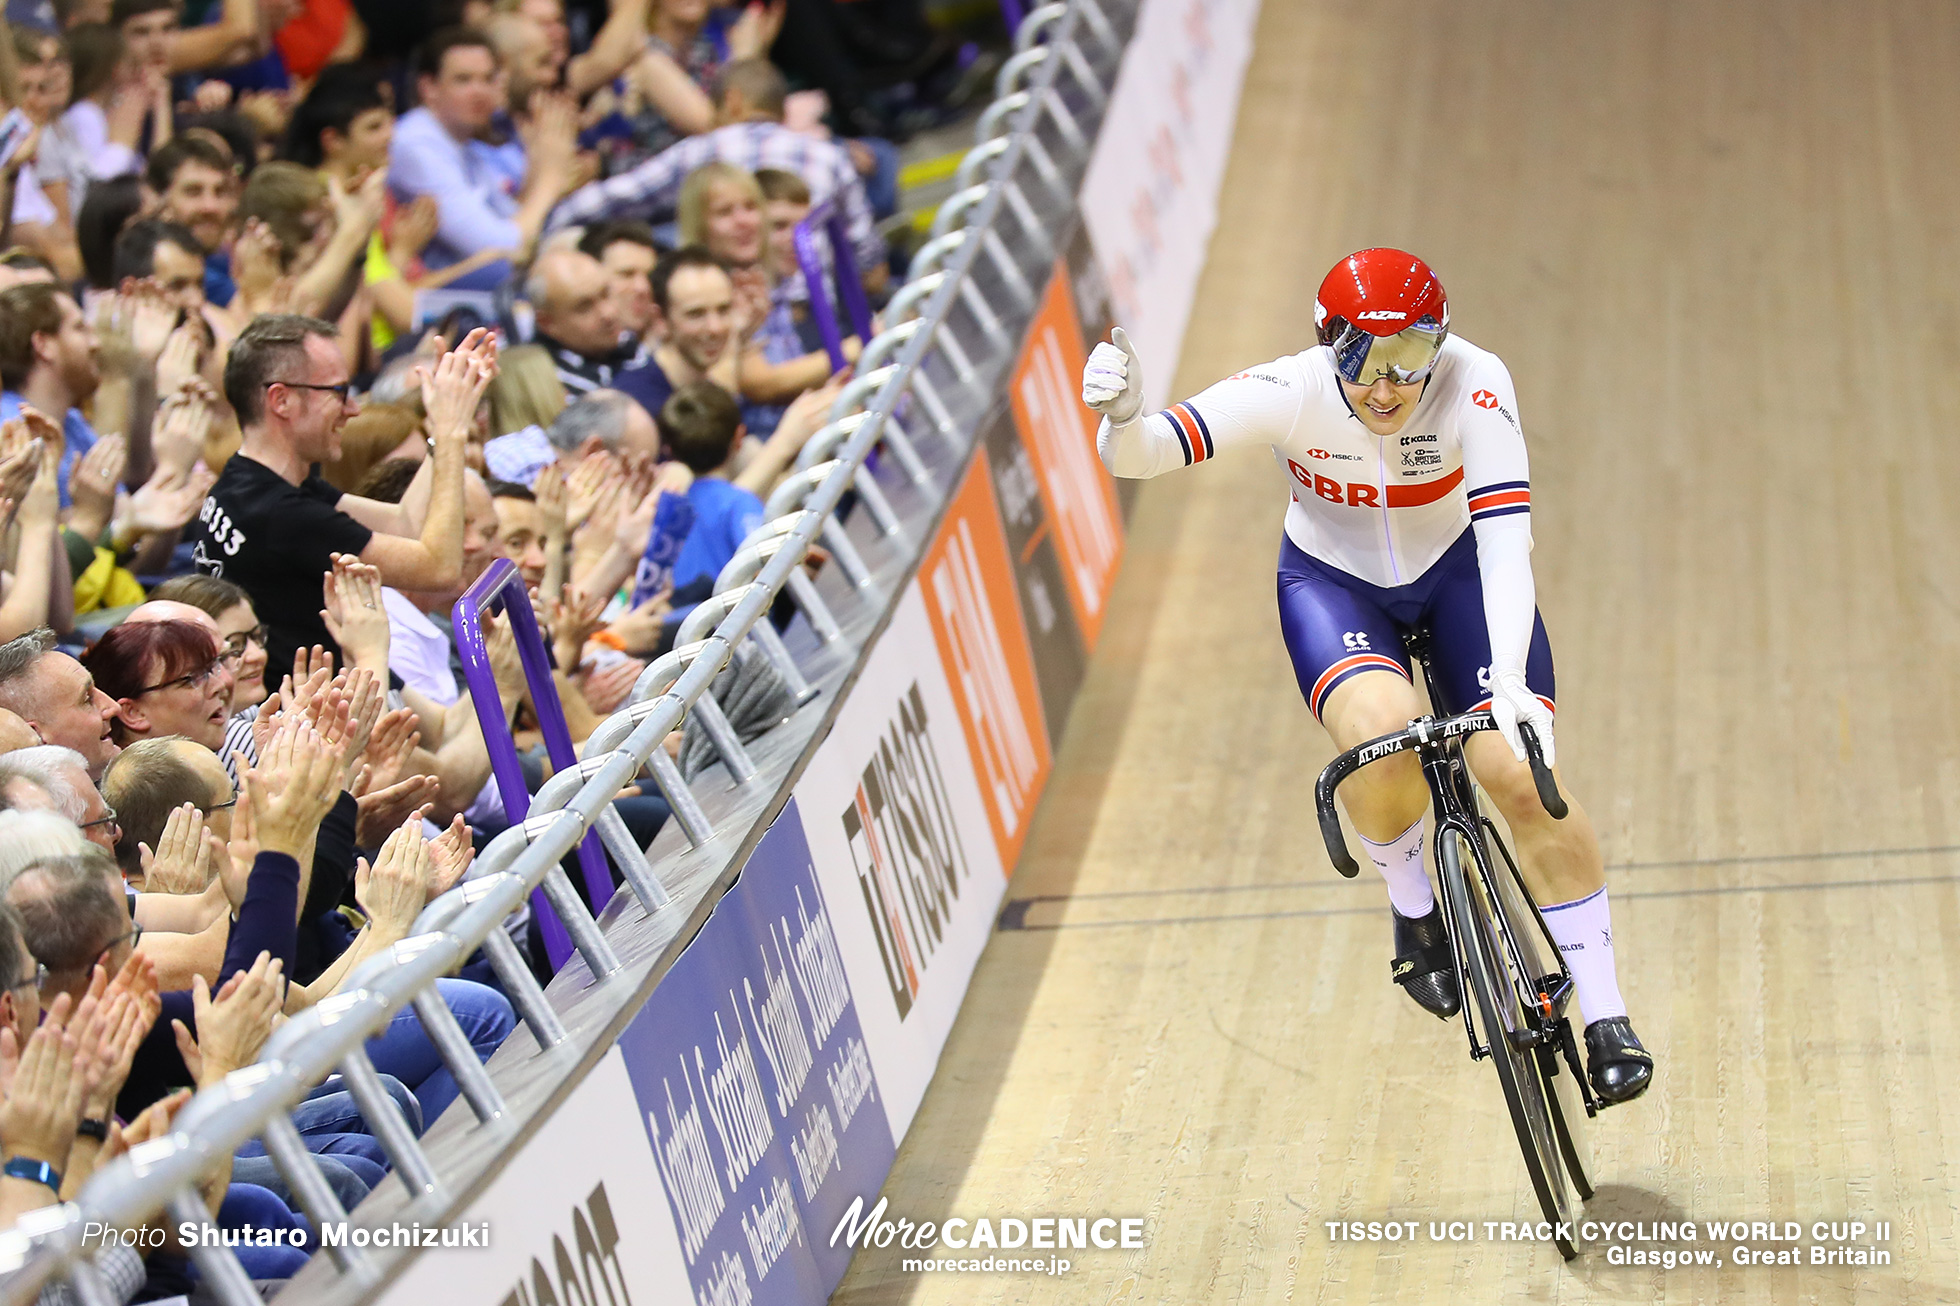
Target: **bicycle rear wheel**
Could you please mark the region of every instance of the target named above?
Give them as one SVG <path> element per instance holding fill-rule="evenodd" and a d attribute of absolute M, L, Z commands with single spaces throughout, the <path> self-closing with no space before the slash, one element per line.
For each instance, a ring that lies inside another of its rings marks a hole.
<path fill-rule="evenodd" d="M 1539 1048 L 1536 1060 L 1545 1085 L 1547 1104 L 1567 1176 L 1581 1201 L 1589 1201 L 1595 1195 L 1591 1176 L 1591 1152 L 1587 1135 L 1589 1121 L 1584 1094 L 1575 1076 L 1582 1073 L 1575 1031 L 1576 1007 L 1568 1001 L 1567 1014 L 1562 1017 L 1556 1044 Z M 1491 866 L 1502 905 L 1512 925 L 1529 974 L 1541 979 L 1561 974 L 1562 968 L 1536 905 L 1530 897 L 1501 842 L 1486 820 L 1485 835 L 1503 857 L 1503 866 Z"/>
<path fill-rule="evenodd" d="M 1500 1080 L 1526 1168 L 1546 1221 L 1553 1226 L 1555 1244 L 1565 1260 L 1575 1259 L 1578 1251 L 1572 1235 L 1575 1217 L 1562 1165 L 1561 1153 L 1535 1048 L 1519 1040 L 1533 1029 L 1524 1016 L 1504 955 L 1504 947 L 1494 915 L 1500 908 L 1485 891 L 1476 851 L 1466 859 L 1463 834 L 1452 827 L 1439 831 L 1438 854 L 1444 891 L 1452 896 L 1454 914 L 1483 1033 Z"/>

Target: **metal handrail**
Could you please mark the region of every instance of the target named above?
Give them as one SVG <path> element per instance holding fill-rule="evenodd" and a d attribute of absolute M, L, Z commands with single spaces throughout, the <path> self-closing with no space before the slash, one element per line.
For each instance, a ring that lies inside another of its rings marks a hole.
<path fill-rule="evenodd" d="M 553 687 L 551 660 L 521 577 L 511 560 L 498 558 L 456 600 L 452 609 L 452 628 L 472 702 L 492 764 L 492 776 L 508 822 L 521 822 L 529 811 L 531 795 L 525 783 L 515 742 L 504 721 L 501 691 L 489 655 L 482 624 L 484 611 L 501 605 L 509 620 L 526 684 L 538 714 L 540 731 L 554 767 L 570 766 L 576 756 L 561 704 Z M 580 843 L 579 860 L 593 911 L 602 909 L 613 888 L 598 841 L 590 837 Z M 540 894 L 532 900 L 546 953 L 554 967 L 561 966 L 573 948 L 565 928 Z"/>
<path fill-rule="evenodd" d="M 963 228 L 934 241 L 918 276 L 933 278 L 918 318 L 895 342 L 867 341 L 887 374 L 830 460 L 794 473 L 770 495 L 769 522 L 749 539 L 781 542 L 750 554 L 682 635 L 703 635 L 647 669 L 627 703 L 599 725 L 575 766 L 563 768 L 535 797 L 528 815 L 492 840 L 461 883 L 423 910 L 413 935 L 358 966 L 343 990 L 294 1017 L 269 1042 L 258 1063 L 198 1092 L 167 1136 L 137 1148 L 93 1176 L 74 1201 L 36 1213 L 0 1235 L 0 1299 L 28 1303 L 53 1276 L 65 1273 L 87 1306 L 104 1301 L 102 1282 L 80 1240 L 87 1223 L 130 1228 L 167 1209 L 173 1222 L 208 1223 L 196 1182 L 213 1163 L 257 1135 L 316 1221 L 342 1217 L 285 1113 L 309 1087 L 337 1069 L 370 1121 L 412 1200 L 405 1214 L 435 1219 L 447 1213 L 461 1190 L 444 1181 L 396 1113 L 365 1050 L 365 1041 L 407 1006 L 419 1010 L 481 1130 L 518 1136 L 498 1088 L 441 1013 L 433 982 L 482 949 L 545 1057 L 568 1040 L 564 1025 L 502 927 L 538 888 L 564 925 L 595 987 L 610 984 L 623 965 L 559 864 L 595 828 L 621 865 L 645 918 L 678 906 L 610 808 L 615 795 L 645 773 L 667 794 L 689 844 L 698 848 L 717 833 L 661 745 L 686 714 L 721 716 L 709 689 L 743 641 L 767 625 L 769 610 L 819 538 L 864 603 L 882 606 L 887 596 L 846 534 L 836 509 L 853 488 L 869 504 L 864 459 L 886 437 L 893 411 L 923 381 L 926 356 L 943 346 L 963 388 L 973 391 L 981 379 L 942 328 L 961 306 L 996 345 L 1006 340 L 1001 314 L 974 284 L 974 262 L 988 259 L 1022 310 L 1033 295 L 993 230 L 1022 157 L 1052 186 L 1053 161 L 1035 135 L 1045 119 L 1087 159 L 1076 121 L 1055 90 L 1065 68 L 1091 104 L 1104 105 L 1108 92 L 1074 44 L 1085 23 L 1098 37 L 1113 30 L 1098 0 L 1069 0 L 1069 11 L 1041 45 L 1011 59 L 1004 94 L 1026 88 L 1032 97 L 1010 137 L 981 144 L 965 166 L 969 177 L 994 179 Z M 259 1301 L 231 1249 L 219 1244 L 192 1252 L 210 1290 L 226 1306 Z M 373 1257 L 360 1254 L 332 1258 L 345 1282 L 362 1291 L 382 1280 Z M 731 731 L 714 740 L 731 779 L 743 784 L 741 746 Z M 955 436 L 941 409 L 932 424 L 944 438 Z"/>

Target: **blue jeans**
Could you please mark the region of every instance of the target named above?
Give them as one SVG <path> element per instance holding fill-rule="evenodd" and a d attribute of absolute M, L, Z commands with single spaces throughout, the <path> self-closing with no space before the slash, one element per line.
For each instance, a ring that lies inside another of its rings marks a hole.
<path fill-rule="evenodd" d="M 228 1188 L 214 1222 L 222 1229 L 268 1228 L 301 1230 L 306 1234 L 302 1246 L 239 1246 L 233 1250 L 247 1274 L 254 1280 L 273 1280 L 290 1278 L 307 1262 L 314 1244 L 310 1228 L 303 1218 L 291 1212 L 274 1193 L 251 1184 L 233 1183 Z"/>
<path fill-rule="evenodd" d="M 304 1138 L 315 1134 L 372 1133 L 341 1076 L 337 1074 L 330 1076 L 295 1107 L 292 1113 L 295 1125 Z M 381 1073 L 378 1077 L 413 1134 L 419 1138 L 425 1125 L 418 1100 L 406 1084 L 391 1074 Z"/>
<path fill-rule="evenodd" d="M 387 1031 L 368 1040 L 366 1049 L 377 1069 L 402 1081 L 419 1101 L 422 1121 L 431 1122 L 437 1119 L 460 1092 L 454 1079 L 411 1006 L 396 1014 Z M 465 980 L 439 979 L 438 991 L 452 1012 L 480 1061 L 486 1061 L 516 1025 L 515 1011 L 507 998 L 488 986 Z"/>
<path fill-rule="evenodd" d="M 345 1210 L 352 1211 L 385 1176 L 385 1169 L 362 1157 L 343 1155 L 316 1155 L 314 1163 Z M 247 1155 L 243 1149 L 233 1158 L 232 1183 L 262 1188 L 271 1192 L 290 1210 L 300 1210 L 297 1198 L 271 1158 L 261 1153 Z"/>
<path fill-rule="evenodd" d="M 376 1186 L 392 1166 L 384 1147 L 373 1135 L 351 1093 L 344 1089 L 342 1077 L 334 1074 L 292 1109 L 291 1118 L 308 1150 L 318 1156 L 330 1157 L 366 1189 Z M 421 1106 L 405 1084 L 392 1076 L 383 1074 L 379 1079 L 413 1133 L 419 1137 L 422 1130 Z M 266 1159 L 262 1142 L 254 1138 L 239 1148 L 235 1162 Z M 272 1189 L 291 1205 L 293 1196 L 282 1177 L 275 1182 L 259 1177 L 240 1179 Z M 330 1183 L 340 1191 L 334 1165 L 323 1165 Z M 342 1201 L 351 1211 L 352 1205 L 343 1194 Z M 265 1172 L 277 1177 L 276 1169 Z"/>

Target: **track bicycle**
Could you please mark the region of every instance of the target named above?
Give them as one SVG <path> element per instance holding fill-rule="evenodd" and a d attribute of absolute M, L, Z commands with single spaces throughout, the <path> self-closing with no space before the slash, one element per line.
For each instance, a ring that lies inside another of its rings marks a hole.
<path fill-rule="evenodd" d="M 1459 990 L 1469 996 L 1460 1007 L 1472 1059 L 1493 1059 L 1528 1172 L 1555 1243 L 1565 1260 L 1576 1258 L 1573 1191 L 1582 1202 L 1594 1196 L 1584 1126 L 1602 1105 L 1583 1072 L 1573 1021 L 1566 1013 L 1575 993 L 1572 977 L 1494 822 L 1484 813 L 1462 749 L 1465 736 L 1497 727 L 1489 709 L 1449 717 L 1423 716 L 1403 730 L 1367 741 L 1340 755 L 1323 770 L 1315 787 L 1318 818 L 1330 859 L 1343 876 L 1354 878 L 1359 868 L 1346 845 L 1334 803 L 1337 786 L 1361 767 L 1402 751 L 1415 751 L 1434 801 L 1436 870 Z M 1519 726 L 1540 800 L 1554 819 L 1564 819 L 1568 810 L 1529 724 Z M 1420 664 L 1431 704 L 1442 701 L 1428 657 L 1428 632 L 1419 629 L 1404 637 L 1411 659 Z"/>

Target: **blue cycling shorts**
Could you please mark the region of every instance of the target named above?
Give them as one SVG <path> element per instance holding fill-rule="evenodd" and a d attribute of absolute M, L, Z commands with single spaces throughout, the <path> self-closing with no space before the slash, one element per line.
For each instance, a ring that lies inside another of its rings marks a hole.
<path fill-rule="evenodd" d="M 1303 695 L 1317 720 L 1331 691 L 1350 678 L 1371 671 L 1392 671 L 1412 681 L 1411 665 L 1402 637 L 1419 626 L 1429 627 L 1431 665 L 1445 702 L 1431 705 L 1438 714 L 1452 715 L 1488 706 L 1490 649 L 1473 530 L 1468 528 L 1432 567 L 1410 584 L 1389 588 L 1375 586 L 1307 555 L 1283 535 L 1278 566 L 1278 605 L 1282 632 Z M 1535 619 L 1525 668 L 1527 684 L 1552 710 L 1555 696 L 1553 660 L 1542 616 Z"/>

